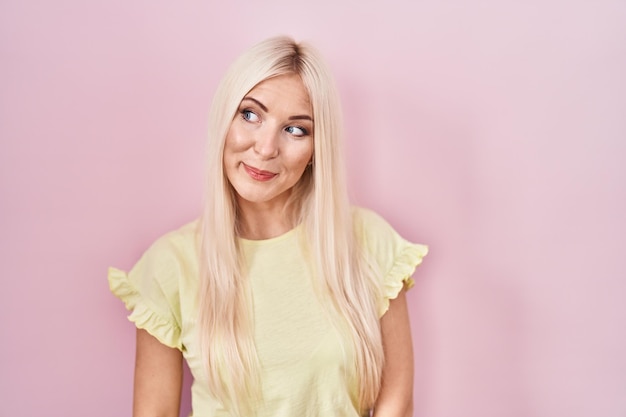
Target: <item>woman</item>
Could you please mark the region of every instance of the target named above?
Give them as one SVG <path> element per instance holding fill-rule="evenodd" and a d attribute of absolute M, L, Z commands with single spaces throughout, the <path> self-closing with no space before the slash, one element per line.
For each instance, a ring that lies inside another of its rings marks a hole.
<path fill-rule="evenodd" d="M 209 173 L 204 211 L 200 219 L 157 240 L 128 274 L 112 268 L 109 273 L 110 289 L 133 311 L 129 317 L 138 327 L 134 395 L 134 416 L 178 416 L 184 356 L 193 374 L 192 398 L 193 416 L 362 416 L 372 409 L 375 416 L 412 416 L 412 350 L 405 291 L 412 284 L 411 275 L 427 251 L 425 246 L 407 243 L 386 222 L 370 211 L 349 207 L 340 157 L 340 107 L 330 73 L 315 51 L 286 37 L 268 39 L 247 51 L 231 67 L 216 92 L 209 119 Z"/>

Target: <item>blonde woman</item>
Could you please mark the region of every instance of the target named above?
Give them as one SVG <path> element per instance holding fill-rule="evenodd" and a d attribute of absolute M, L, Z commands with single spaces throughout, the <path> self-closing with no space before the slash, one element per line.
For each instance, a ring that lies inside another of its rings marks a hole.
<path fill-rule="evenodd" d="M 284 37 L 268 39 L 246 51 L 230 68 L 216 92 L 209 119 L 208 176 L 205 207 L 200 219 L 155 241 L 129 273 L 110 268 L 109 281 L 112 292 L 124 301 L 138 330 L 134 388 L 134 416 L 179 416 L 183 357 L 193 373 L 192 404 L 194 417 L 255 416 L 261 417 L 348 416 L 406 417 L 412 415 L 413 357 L 405 291 L 412 283 L 411 276 L 428 248 L 405 241 L 385 221 L 371 211 L 351 207 L 347 199 L 341 157 L 341 116 L 336 91 L 327 68 L 313 48 Z"/>

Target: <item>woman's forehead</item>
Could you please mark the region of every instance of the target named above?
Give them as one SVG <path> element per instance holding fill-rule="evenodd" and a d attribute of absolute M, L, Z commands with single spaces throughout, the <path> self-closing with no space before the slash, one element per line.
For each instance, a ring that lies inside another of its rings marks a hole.
<path fill-rule="evenodd" d="M 305 86 L 300 76 L 296 74 L 286 74 L 267 79 L 259 83 L 246 94 L 242 100 L 251 99 L 259 103 L 264 107 L 264 111 L 271 111 L 273 107 L 287 107 L 295 110 L 312 112 L 311 103 L 308 91 Z"/>

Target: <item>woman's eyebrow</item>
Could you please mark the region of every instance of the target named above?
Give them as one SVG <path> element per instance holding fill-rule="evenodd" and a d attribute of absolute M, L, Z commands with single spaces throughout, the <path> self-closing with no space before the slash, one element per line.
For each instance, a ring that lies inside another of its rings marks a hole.
<path fill-rule="evenodd" d="M 288 117 L 288 120 L 300 120 L 304 119 L 306 120 L 313 121 L 313 119 L 308 115 L 296 115 Z"/>
<path fill-rule="evenodd" d="M 256 103 L 264 112 L 268 112 L 268 108 L 262 103 L 258 100 L 252 97 L 248 96 L 246 97 L 244 97 L 242 101 L 245 100 L 250 100 Z"/>
<path fill-rule="evenodd" d="M 248 100 L 252 101 L 258 105 L 264 112 L 268 112 L 268 109 L 263 103 L 253 97 L 247 96 L 242 99 L 242 102 L 246 100 Z M 312 117 L 308 115 L 304 114 L 305 115 L 298 115 L 291 116 L 287 119 L 289 120 L 306 120 L 313 121 Z"/>

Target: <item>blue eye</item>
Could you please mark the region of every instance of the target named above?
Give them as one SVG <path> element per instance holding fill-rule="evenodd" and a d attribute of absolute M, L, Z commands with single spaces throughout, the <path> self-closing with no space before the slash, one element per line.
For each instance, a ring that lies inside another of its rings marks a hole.
<path fill-rule="evenodd" d="M 244 120 L 252 122 L 255 122 L 259 120 L 259 117 L 253 111 L 245 109 L 247 110 L 241 110 L 241 114 Z"/>
<path fill-rule="evenodd" d="M 293 136 L 300 137 L 308 135 L 308 131 L 305 129 L 300 127 L 294 126 L 289 126 L 284 129 L 289 133 L 293 135 Z"/>

